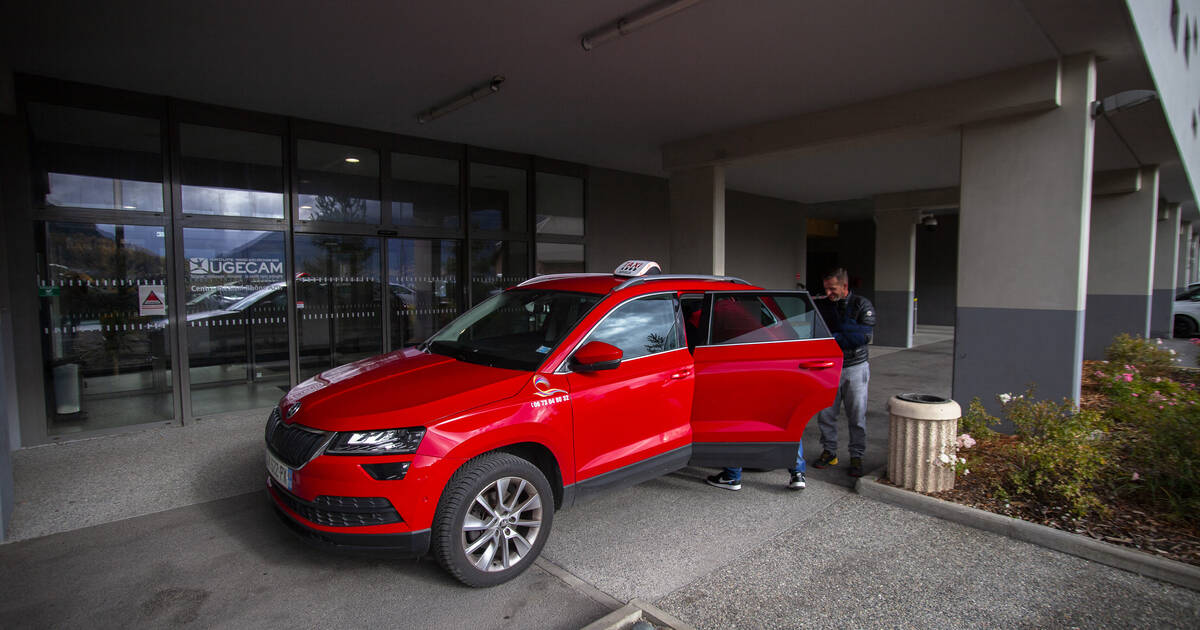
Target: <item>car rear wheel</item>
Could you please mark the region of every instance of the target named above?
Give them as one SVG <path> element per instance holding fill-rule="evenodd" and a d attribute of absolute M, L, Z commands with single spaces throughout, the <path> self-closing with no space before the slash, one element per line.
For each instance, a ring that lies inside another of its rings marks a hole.
<path fill-rule="evenodd" d="M 1180 338 L 1190 338 L 1196 336 L 1198 329 L 1197 323 L 1191 318 L 1185 315 L 1176 315 L 1174 318 L 1174 336 Z"/>
<path fill-rule="evenodd" d="M 489 453 L 470 460 L 451 479 L 440 500 L 433 528 L 433 552 L 440 564 L 450 573 L 465 584 L 476 587 L 492 586 L 511 580 L 529 567 L 541 551 L 549 534 L 554 512 L 553 496 L 549 483 L 539 469 L 528 461 L 507 453 Z"/>

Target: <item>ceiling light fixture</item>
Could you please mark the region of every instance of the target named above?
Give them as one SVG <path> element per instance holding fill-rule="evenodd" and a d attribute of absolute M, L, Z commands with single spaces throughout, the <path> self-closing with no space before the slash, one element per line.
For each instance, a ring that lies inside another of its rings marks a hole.
<path fill-rule="evenodd" d="M 360 163 L 360 159 L 356 157 L 352 156 L 348 156 L 345 158 L 345 162 L 351 164 L 356 164 Z"/>
<path fill-rule="evenodd" d="M 1152 90 L 1138 89 L 1140 90 L 1127 90 L 1105 98 L 1101 100 L 1093 101 L 1091 105 L 1092 109 L 1091 116 L 1095 118 L 1102 114 L 1114 113 L 1128 110 L 1149 102 L 1157 100 L 1159 94 Z"/>
<path fill-rule="evenodd" d="M 498 91 L 500 87 L 505 81 L 505 77 L 501 75 L 495 75 L 487 82 L 472 89 L 460 96 L 448 102 L 425 111 L 417 115 L 418 123 L 423 124 L 448 114 L 477 101 Z"/>
<path fill-rule="evenodd" d="M 618 19 L 614 22 L 589 32 L 583 35 L 580 42 L 583 49 L 589 51 L 601 44 L 629 34 L 634 31 L 698 4 L 701 0 L 667 0 L 650 5 Z"/>

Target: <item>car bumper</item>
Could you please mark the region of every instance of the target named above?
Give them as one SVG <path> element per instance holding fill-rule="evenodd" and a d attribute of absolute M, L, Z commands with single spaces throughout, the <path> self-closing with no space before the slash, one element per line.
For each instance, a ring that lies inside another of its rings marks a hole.
<path fill-rule="evenodd" d="M 399 557 L 415 557 L 424 555 L 430 549 L 431 529 L 389 534 L 364 534 L 342 533 L 316 529 L 303 519 L 295 516 L 280 505 L 279 489 L 272 487 L 270 480 L 268 491 L 273 501 L 274 512 L 284 525 L 305 542 L 317 547 L 351 551 L 381 552 Z"/>

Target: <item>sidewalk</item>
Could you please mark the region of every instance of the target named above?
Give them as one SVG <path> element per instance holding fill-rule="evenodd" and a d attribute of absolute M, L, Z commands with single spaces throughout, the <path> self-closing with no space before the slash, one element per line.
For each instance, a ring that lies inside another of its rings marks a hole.
<path fill-rule="evenodd" d="M 410 625 L 432 628 L 580 628 L 637 597 L 700 629 L 831 627 L 1200 627 L 1200 594 L 1074 557 L 891 506 L 853 494 L 843 467 L 811 472 L 808 490 L 787 491 L 783 471 L 747 473 L 739 493 L 712 488 L 702 482 L 711 471 L 691 468 L 630 488 L 611 492 L 557 515 L 543 558 L 520 578 L 494 589 L 470 590 L 451 579 L 431 560 L 393 561 L 320 552 L 297 541 L 275 521 L 261 489 L 260 419 L 249 413 L 244 420 L 144 433 L 129 441 L 137 450 L 121 454 L 118 442 L 58 446 L 34 457 L 108 456 L 115 475 L 149 464 L 128 496 L 105 495 L 106 481 L 90 488 L 99 495 L 18 496 L 22 510 L 31 505 L 84 520 L 111 520 L 122 508 L 148 510 L 139 516 L 0 546 L 0 627 L 352 627 Z M 951 341 L 943 340 L 908 350 L 873 349 L 868 468 L 883 461 L 887 397 L 907 390 L 949 395 Z M 804 438 L 809 457 L 819 452 L 814 425 Z M 204 442 L 208 456 L 190 462 L 186 454 Z M 39 531 L 38 518 L 22 517 L 23 532 Z M 194 502 L 206 492 L 233 494 L 225 498 Z M 151 473 L 165 464 L 174 472 L 162 480 Z M 44 488 L 63 491 L 60 480 L 42 480 Z M 226 437 L 244 429 L 245 438 Z"/>

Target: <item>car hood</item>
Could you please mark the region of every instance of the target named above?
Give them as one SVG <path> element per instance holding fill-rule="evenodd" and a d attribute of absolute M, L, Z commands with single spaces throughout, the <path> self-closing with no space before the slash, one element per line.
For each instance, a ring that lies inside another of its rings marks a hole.
<path fill-rule="evenodd" d="M 464 362 L 448 357 L 408 349 L 366 359 L 326 371 L 298 385 L 289 392 L 281 403 L 284 413 L 298 401 L 300 408 L 288 422 L 328 431 L 366 430 L 428 425 L 438 419 L 516 395 L 533 376 L 529 372 L 497 368 Z"/>

